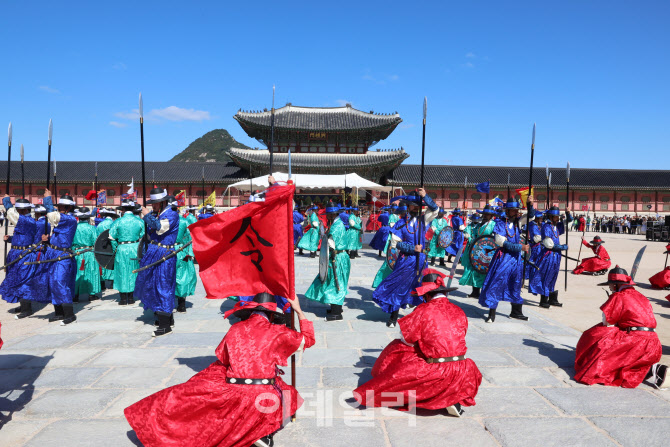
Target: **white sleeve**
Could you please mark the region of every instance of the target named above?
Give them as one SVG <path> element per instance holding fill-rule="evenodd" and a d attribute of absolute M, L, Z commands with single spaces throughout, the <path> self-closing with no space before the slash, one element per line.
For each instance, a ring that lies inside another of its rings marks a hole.
<path fill-rule="evenodd" d="M 334 250 L 336 250 L 336 248 L 334 240 L 331 237 L 330 239 L 329 237 L 328 242 L 329 247 L 333 249 Z"/>
<path fill-rule="evenodd" d="M 549 249 L 550 250 L 554 248 L 554 243 L 552 239 L 548 237 L 542 241 L 542 242 L 545 248 Z"/>
<path fill-rule="evenodd" d="M 540 242 L 542 238 L 541 239 L 541 235 L 538 234 L 533 237 L 533 241 L 536 243 L 539 243 Z"/>
<path fill-rule="evenodd" d="M 351 227 L 355 226 L 356 222 L 355 219 L 351 218 L 349 220 L 349 224 Z"/>
<path fill-rule="evenodd" d="M 15 207 L 14 207 L 7 209 L 7 218 L 9 222 L 13 225 L 16 225 L 18 221 L 20 216 L 18 212 Z"/>
<path fill-rule="evenodd" d="M 393 223 L 389 223 L 390 227 L 394 227 L 394 226 L 396 222 L 391 222 Z"/>
<path fill-rule="evenodd" d="M 160 221 L 161 227 L 156 233 L 157 235 L 161 235 L 167 232 L 170 228 L 170 224 L 168 219 L 161 219 Z"/>
<path fill-rule="evenodd" d="M 59 224 L 61 216 L 59 212 L 57 211 L 52 211 L 54 212 L 47 213 L 47 218 L 51 226 L 56 226 Z"/>
<path fill-rule="evenodd" d="M 430 226 L 431 222 L 436 218 L 439 213 L 439 207 L 438 209 L 433 211 L 433 210 L 428 209 L 424 214 L 424 220 L 426 227 Z"/>
<path fill-rule="evenodd" d="M 397 243 L 402 242 L 402 239 L 395 234 L 391 233 L 391 239 L 389 243 L 389 244 L 391 248 L 395 248 L 397 245 Z"/>
<path fill-rule="evenodd" d="M 460 225 L 459 228 L 460 231 L 464 231 L 465 229 L 465 225 Z"/>
<path fill-rule="evenodd" d="M 496 234 L 495 237 L 495 242 L 497 246 L 502 247 L 504 246 L 504 244 L 507 240 L 506 238 L 498 234 Z"/>
<path fill-rule="evenodd" d="M 316 228 L 320 227 L 319 226 L 319 222 L 318 220 L 313 222 L 312 221 L 312 226 Z"/>

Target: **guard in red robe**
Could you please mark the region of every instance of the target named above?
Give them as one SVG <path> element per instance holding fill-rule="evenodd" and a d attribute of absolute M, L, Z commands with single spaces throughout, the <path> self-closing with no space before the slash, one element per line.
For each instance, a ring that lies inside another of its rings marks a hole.
<path fill-rule="evenodd" d="M 583 333 L 576 347 L 575 380 L 588 385 L 598 384 L 628 388 L 635 388 L 644 380 L 648 378 L 659 388 L 666 387 L 667 366 L 658 364 L 662 355 L 662 346 L 655 330 L 657 325 L 649 299 L 634 289 L 634 282 L 624 269 L 617 266 L 609 272 L 608 282 L 598 285 L 608 285 L 612 293 L 607 300 L 600 308 L 603 313 L 603 322 L 591 328 Z"/>
<path fill-rule="evenodd" d="M 663 270 L 649 278 L 649 281 L 652 287 L 656 289 L 670 289 L 670 267 L 663 268 Z M 670 244 L 668 244 L 664 253 L 667 256 L 670 252 Z"/>
<path fill-rule="evenodd" d="M 424 297 L 425 303 L 420 304 L 409 314 L 398 321 L 402 337 L 393 341 L 382 352 L 372 368 L 372 379 L 355 390 L 354 395 L 358 402 L 369 407 L 397 407 L 401 409 L 423 408 L 432 410 L 445 409 L 450 415 L 458 417 L 463 413 L 462 406 L 473 406 L 482 376 L 473 360 L 466 358 L 467 349 L 465 340 L 468 324 L 466 316 L 461 308 L 451 303 L 445 294 L 456 289 L 444 287 L 444 274 L 427 268 L 423 273 L 421 284 L 413 294 Z"/>
<path fill-rule="evenodd" d="M 593 257 L 583 259 L 580 265 L 572 271 L 575 274 L 581 274 L 583 273 L 595 275 L 604 275 L 611 266 L 611 260 L 609 255 L 603 246 L 604 241 L 597 235 L 596 235 L 593 240 L 589 243 L 582 238 L 582 244 L 587 247 L 593 250 L 595 256 Z"/>
<path fill-rule="evenodd" d="M 233 309 L 225 313 L 226 318 L 233 314 L 243 319 L 231 327 L 215 351 L 218 360 L 186 382 L 163 390 L 139 401 L 124 410 L 126 418 L 145 447 L 173 446 L 268 447 L 273 445 L 272 436 L 293 413 L 304 403 L 296 389 L 282 381 L 278 366 L 287 366 L 287 359 L 304 344 L 305 349 L 315 344 L 313 324 L 305 318 L 297 298 L 289 300 L 299 318 L 301 333 L 290 329 L 283 324 L 282 311 L 277 309 L 275 297 L 265 292 L 255 296 L 253 301 L 239 301 Z"/>
<path fill-rule="evenodd" d="M 583 232 L 585 231 L 586 224 L 586 220 L 584 216 L 583 215 L 579 217 L 578 221 L 579 225 L 578 227 L 578 231 Z"/>

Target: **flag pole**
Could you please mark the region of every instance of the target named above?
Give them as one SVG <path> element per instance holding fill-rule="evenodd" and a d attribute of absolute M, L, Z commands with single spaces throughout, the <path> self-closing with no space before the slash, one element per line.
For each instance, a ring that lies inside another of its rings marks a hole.
<path fill-rule="evenodd" d="M 534 149 L 536 130 L 536 123 L 534 123 L 532 133 L 531 154 L 529 174 L 529 184 L 528 195 L 526 201 L 526 215 L 527 213 L 525 239 L 527 245 L 530 245 L 529 233 L 530 225 L 529 202 L 528 198 L 532 195 L 533 173 L 534 153 Z M 523 267 L 522 284 L 522 288 L 525 281 L 526 263 L 524 261 Z M 530 258 L 530 250 L 526 255 L 528 260 Z"/>
<path fill-rule="evenodd" d="M 275 110 L 274 106 L 275 100 L 275 86 L 273 85 L 272 105 L 271 112 L 271 136 L 269 148 L 270 156 L 270 176 L 273 172 L 273 149 L 274 141 L 275 119 Z"/>
<path fill-rule="evenodd" d="M 12 125 L 10 121 L 8 128 L 8 148 L 7 169 L 6 192 L 9 196 L 10 181 L 11 167 L 11 155 L 12 133 Z M 5 266 L 7 263 L 7 251 L 8 243 L 9 242 L 5 241 L 4 246 L 4 260 Z M 8 233 L 9 220 L 5 217 L 5 237 Z"/>
<path fill-rule="evenodd" d="M 423 108 L 423 119 L 422 142 L 422 155 L 421 160 L 420 183 L 421 190 L 424 186 L 425 153 L 425 138 L 426 128 L 427 106 L 427 97 L 424 97 Z M 422 219 L 423 198 L 419 195 L 419 215 L 417 223 L 417 229 L 416 233 L 419 241 L 421 241 L 422 227 L 421 223 Z M 417 253 L 416 264 L 416 276 L 420 276 L 420 263 L 421 253 Z"/>
<path fill-rule="evenodd" d="M 567 291 L 568 277 L 568 246 L 569 242 L 568 237 L 569 233 L 568 212 L 570 201 L 569 192 L 570 164 L 568 161 L 566 171 L 566 216 L 564 225 L 566 237 L 565 270 L 565 275 L 564 290 Z"/>
<path fill-rule="evenodd" d="M 142 95 L 140 92 L 139 97 L 139 107 L 140 123 L 141 145 L 141 159 L 142 181 L 143 203 L 146 208 L 147 203 L 146 196 L 146 187 L 145 164 L 144 139 L 143 128 L 143 102 Z"/>

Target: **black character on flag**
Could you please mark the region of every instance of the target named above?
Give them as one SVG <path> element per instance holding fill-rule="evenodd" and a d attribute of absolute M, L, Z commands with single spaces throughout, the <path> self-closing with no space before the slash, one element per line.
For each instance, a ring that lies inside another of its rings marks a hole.
<path fill-rule="evenodd" d="M 263 255 L 260 249 L 256 248 L 254 241 L 249 235 L 245 234 L 249 228 L 255 236 L 257 242 L 266 247 L 273 247 L 273 244 L 261 237 L 257 230 L 254 229 L 251 223 L 251 216 L 243 219 L 239 230 L 230 242 L 231 244 L 235 242 L 244 235 L 255 249 L 246 251 L 241 251 L 240 254 L 244 256 L 249 256 L 251 261 L 260 273 L 263 271 L 261 264 L 263 259 Z M 256 256 L 254 260 L 254 255 Z"/>

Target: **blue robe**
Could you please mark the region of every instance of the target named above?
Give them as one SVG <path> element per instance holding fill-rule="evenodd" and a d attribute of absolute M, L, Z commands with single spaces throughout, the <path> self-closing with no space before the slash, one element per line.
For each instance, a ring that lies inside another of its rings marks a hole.
<path fill-rule="evenodd" d="M 402 241 L 396 246 L 401 253 L 392 271 L 379 285 L 373 293 L 373 300 L 381 307 L 384 312 L 391 313 L 409 305 L 417 305 L 423 303 L 423 297 L 410 295 L 413 290 L 420 285 L 420 275 L 416 275 L 417 254 L 414 250 L 415 245 L 426 246 L 425 233 L 431 222 L 426 220 L 426 215 L 422 215 L 421 225 L 418 220 L 407 215 L 406 220 L 401 220 L 396 223 L 393 229 L 401 234 Z M 433 213 L 439 209 L 430 197 L 426 195 L 423 201 Z M 427 267 L 426 257 L 424 253 L 419 253 L 419 259 L 420 271 Z"/>
<path fill-rule="evenodd" d="M 451 245 L 447 247 L 446 252 L 450 255 L 455 256 L 463 245 L 464 241 L 464 236 L 463 231 L 459 228 L 464 225 L 463 219 L 459 215 L 454 215 L 451 219 L 451 225 L 454 231 L 453 239 Z"/>
<path fill-rule="evenodd" d="M 564 223 L 560 222 L 555 226 L 548 220 L 542 226 L 541 234 L 542 242 L 538 244 L 540 247 L 540 253 L 536 261 L 539 271 L 536 270 L 529 283 L 529 291 L 535 295 L 549 296 L 549 294 L 555 290 L 555 284 L 559 275 L 562 257 L 560 253 L 547 249 L 545 245 L 545 239 L 551 239 L 555 245 L 560 245 L 559 236 L 564 234 Z"/>
<path fill-rule="evenodd" d="M 145 308 L 157 312 L 172 313 L 174 309 L 176 281 L 176 267 L 177 257 L 173 256 L 162 263 L 138 273 L 135 285 L 135 295 L 143 304 Z M 144 217 L 150 240 L 164 245 L 173 246 L 176 242 L 179 230 L 179 213 L 168 206 L 158 217 L 148 214 Z M 140 263 L 140 267 L 154 263 L 175 250 L 164 248 L 150 243 Z M 160 234 L 157 233 L 162 229 L 166 230 Z"/>
<path fill-rule="evenodd" d="M 30 285 L 34 272 L 34 266 L 27 266 L 23 264 L 30 255 L 27 255 L 7 269 L 5 278 L 0 286 L 0 295 L 2 295 L 2 299 L 10 303 L 16 303 L 21 299 L 28 299 L 30 295 Z M 26 215 L 19 215 L 15 225 L 14 234 L 10 237 L 12 247 L 7 256 L 7 264 L 19 258 L 32 248 L 36 231 L 36 221 L 28 214 Z M 8 212 L 13 206 L 9 198 L 3 198 L 3 205 Z"/>
<path fill-rule="evenodd" d="M 349 228 L 349 214 L 345 212 L 343 212 L 339 214 L 339 218 L 340 218 L 344 225 L 346 230 L 350 229 Z"/>
<path fill-rule="evenodd" d="M 384 250 L 389 233 L 390 229 L 389 222 L 389 214 L 385 212 L 379 215 L 378 220 L 382 225 L 379 230 L 377 230 L 369 245 L 374 249 L 380 251 Z"/>
<path fill-rule="evenodd" d="M 50 264 L 39 264 L 34 266 L 35 268 L 30 287 L 30 295 L 27 299 L 37 302 L 46 303 L 52 302 L 47 293 L 49 289 L 49 270 Z M 45 232 L 45 224 L 47 227 L 46 234 L 50 234 L 51 226 L 44 215 L 37 220 L 37 229 L 34 240 L 34 245 L 43 245 L 40 249 L 33 252 L 25 258 L 27 262 L 32 262 L 43 259 L 45 247 L 42 243 L 42 236 Z"/>
<path fill-rule="evenodd" d="M 208 213 L 202 213 L 197 216 L 197 220 L 201 220 L 209 218 L 214 216 L 214 214 Z"/>
<path fill-rule="evenodd" d="M 541 242 L 541 228 L 538 224 L 533 221 L 529 222 L 529 237 L 531 248 L 530 261 L 537 265 L 537 261 L 542 247 Z M 533 268 L 527 265 L 525 270 L 526 274 L 525 278 L 530 280 L 537 271 Z M 540 238 L 540 242 L 535 242 L 536 238 Z"/>
<path fill-rule="evenodd" d="M 43 204 L 48 213 L 47 217 L 53 226 L 53 230 L 47 247 L 41 258 L 45 260 L 54 259 L 68 254 L 67 250 L 71 249 L 78 222 L 76 218 L 70 214 L 60 213 L 54 208 L 51 197 L 44 197 Z M 75 290 L 76 272 L 76 259 L 72 257 L 47 264 L 49 278 L 48 299 L 53 305 L 72 304 Z M 55 249 L 50 246 L 59 247 L 60 249 Z"/>
<path fill-rule="evenodd" d="M 295 247 L 299 240 L 303 235 L 303 228 L 301 224 L 305 219 L 299 211 L 293 211 L 293 234 L 294 245 Z"/>
<path fill-rule="evenodd" d="M 523 253 L 521 249 L 519 229 L 512 223 L 508 223 L 506 219 L 498 218 L 495 223 L 493 234 L 501 236 L 506 239 L 505 245 L 497 249 L 492 259 L 489 270 L 482 286 L 481 293 L 479 299 L 479 304 L 486 307 L 495 309 L 500 301 L 508 301 L 514 304 L 522 304 L 524 300 L 520 296 L 523 273 Z"/>

